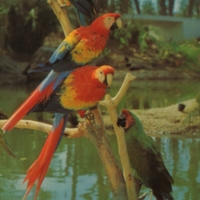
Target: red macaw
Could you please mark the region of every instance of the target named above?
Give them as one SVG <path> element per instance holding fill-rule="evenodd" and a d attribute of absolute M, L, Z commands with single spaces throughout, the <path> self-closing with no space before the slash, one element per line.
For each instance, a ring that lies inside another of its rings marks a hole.
<path fill-rule="evenodd" d="M 82 26 L 74 30 L 65 38 L 52 55 L 49 60 L 43 63 L 39 64 L 37 68 L 29 70 L 29 72 L 43 71 L 52 69 L 57 72 L 65 71 L 79 67 L 93 62 L 97 58 L 100 56 L 106 46 L 107 41 L 109 37 L 110 31 L 116 28 L 122 28 L 122 22 L 119 14 L 113 13 L 109 13 L 101 16 L 94 20 L 91 25 L 87 26 Z"/>
<path fill-rule="evenodd" d="M 44 80 L 31 95 L 24 103 L 21 107 L 18 108 L 14 114 L 10 117 L 2 128 L 4 132 L 12 129 L 18 121 L 22 118 L 37 104 L 45 99 L 47 99 L 70 73 L 70 70 L 83 66 L 95 60 L 102 52 L 106 46 L 106 42 L 109 37 L 110 30 L 117 24 L 120 28 L 121 26 L 120 14 L 108 13 L 98 18 L 89 26 L 85 27 L 81 27 L 72 31 L 64 40 L 56 50 L 48 61 L 44 63 L 39 65 L 39 69 L 36 69 L 36 71 L 43 71 L 43 69 L 52 69 L 48 75 Z"/>
<path fill-rule="evenodd" d="M 106 92 L 107 87 L 111 85 L 112 77 L 114 73 L 114 68 L 105 65 L 100 67 L 89 66 L 85 66 L 72 71 L 66 79 L 62 83 L 54 92 L 48 99 L 44 100 L 38 104 L 31 110 L 27 107 L 27 110 L 31 112 L 39 112 L 41 111 L 54 112 L 55 116 L 52 129 L 48 136 L 39 156 L 38 157 L 28 170 L 24 182 L 27 181 L 27 190 L 24 199 L 26 198 L 33 186 L 37 179 L 38 180 L 34 199 L 36 199 L 42 183 L 54 153 L 61 139 L 68 118 L 68 114 L 74 111 L 81 110 L 85 110 L 94 107 L 104 96 Z"/>

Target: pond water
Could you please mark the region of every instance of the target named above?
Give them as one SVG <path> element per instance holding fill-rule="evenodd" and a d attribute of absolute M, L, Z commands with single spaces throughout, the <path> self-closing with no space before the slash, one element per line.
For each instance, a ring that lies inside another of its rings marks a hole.
<path fill-rule="evenodd" d="M 153 80 L 155 81 L 149 80 L 137 80 L 137 79 L 131 83 L 127 93 L 124 99 L 125 100 L 120 103 L 124 106 L 128 108 L 140 109 L 144 109 L 160 107 L 168 106 L 176 103 L 191 99 L 196 97 L 196 95 L 200 93 L 200 82 L 196 80 L 190 81 L 192 80 Z M 121 81 L 115 81 L 113 87 L 112 85 L 110 93 L 113 95 L 111 96 L 115 95 L 121 85 Z"/>
<path fill-rule="evenodd" d="M 57 199 L 62 200 L 112 200 L 112 195 L 104 169 L 95 147 L 91 144 L 89 140 L 85 138 L 75 139 L 68 139 L 64 137 L 55 153 L 49 169 L 41 188 L 39 195 L 38 200 L 53 200 Z M 200 199 L 200 158 L 199 154 L 200 150 L 200 138 L 188 138 L 189 137 L 164 137 L 154 138 L 162 153 L 165 163 L 175 182 L 173 186 L 173 195 L 175 200 L 192 200 Z M 25 192 L 26 184 L 22 184 L 26 171 L 38 155 L 43 145 L 47 135 L 39 131 L 14 129 L 6 134 L 5 136 L 10 146 L 17 155 L 27 157 L 27 160 L 22 161 L 11 158 L 0 148 L 1 152 L 0 159 L 0 199 L 5 200 L 21 200 Z M 191 82 L 183 81 L 184 82 L 176 81 L 173 84 L 167 81 L 139 81 L 135 81 L 130 88 L 126 98 L 130 100 L 125 102 L 129 105 L 134 101 L 132 105 L 135 109 L 137 104 L 138 108 L 158 107 L 165 106 L 195 97 L 199 90 L 200 83 L 194 82 L 191 90 Z M 9 115 L 14 111 L 30 92 L 30 88 L 20 87 L 4 87 L 0 86 L 0 108 Z M 114 149 L 116 142 L 114 135 L 108 137 Z M 33 199 L 33 190 L 26 200 Z M 35 120 L 35 115 L 33 114 L 27 117 Z"/>

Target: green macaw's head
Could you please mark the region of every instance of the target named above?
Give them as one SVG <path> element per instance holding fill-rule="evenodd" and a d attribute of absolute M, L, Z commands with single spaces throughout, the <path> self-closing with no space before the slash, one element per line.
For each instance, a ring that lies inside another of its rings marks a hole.
<path fill-rule="evenodd" d="M 143 127 L 141 122 L 137 116 L 133 113 L 128 110 L 124 109 L 120 112 L 122 113 L 118 116 L 117 123 L 118 126 L 124 128 L 126 132 L 130 128 L 134 129 L 138 131 L 144 130 L 143 129 Z"/>

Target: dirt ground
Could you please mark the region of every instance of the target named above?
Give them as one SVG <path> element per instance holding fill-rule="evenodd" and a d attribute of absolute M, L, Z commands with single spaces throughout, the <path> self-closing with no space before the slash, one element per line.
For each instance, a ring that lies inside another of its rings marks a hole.
<path fill-rule="evenodd" d="M 178 105 L 176 104 L 167 107 L 159 108 L 154 108 L 146 110 L 132 110 L 140 119 L 142 121 L 145 132 L 150 135 L 155 135 L 157 136 L 165 134 L 169 135 L 176 135 L 195 136 L 199 137 L 200 135 L 200 119 L 199 115 L 194 118 L 188 118 L 188 114 L 192 112 L 196 106 L 196 102 L 195 99 L 194 99 L 183 102 L 185 106 L 184 112 L 182 112 L 178 111 Z M 104 117 L 107 128 L 108 127 L 112 127 L 111 123 L 108 116 Z"/>

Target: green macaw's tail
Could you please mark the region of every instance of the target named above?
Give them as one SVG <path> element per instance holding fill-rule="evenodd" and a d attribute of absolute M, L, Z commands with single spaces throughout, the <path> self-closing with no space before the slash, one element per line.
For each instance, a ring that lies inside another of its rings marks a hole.
<path fill-rule="evenodd" d="M 14 154 L 13 152 L 6 141 L 3 137 L 3 135 L 0 131 L 0 143 L 4 149 L 8 154 L 10 156 L 16 159 L 24 160 L 27 158 L 21 158 Z"/>

